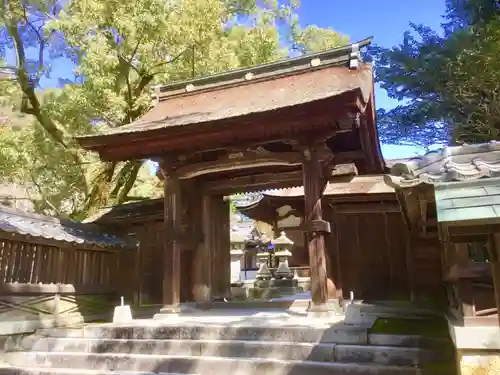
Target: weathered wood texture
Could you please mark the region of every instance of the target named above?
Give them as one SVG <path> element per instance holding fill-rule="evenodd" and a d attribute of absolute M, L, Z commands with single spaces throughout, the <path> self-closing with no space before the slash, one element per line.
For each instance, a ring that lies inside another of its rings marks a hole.
<path fill-rule="evenodd" d="M 121 228 L 124 233 L 128 233 L 140 242 L 139 255 L 135 270 L 138 288 L 137 292 L 139 305 L 143 306 L 150 305 L 158 305 L 162 303 L 162 291 L 163 269 L 161 261 L 163 254 L 165 240 L 164 221 L 156 218 L 154 214 L 153 217 L 143 218 L 142 223 L 131 224 Z"/>
<path fill-rule="evenodd" d="M 208 262 L 200 266 L 211 269 L 204 272 L 210 275 L 206 283 L 209 287 L 209 298 L 219 298 L 228 297 L 230 282 L 230 249 L 229 226 L 229 216 L 230 212 L 228 202 L 225 202 L 221 196 L 203 196 L 204 201 L 203 208 L 204 247 L 203 251 L 209 255 Z"/>
<path fill-rule="evenodd" d="M 405 226 L 401 212 L 394 211 L 392 202 L 379 202 L 377 209 L 373 210 L 374 203 L 361 201 L 350 206 L 357 205 L 356 209 L 340 209 L 342 204 L 332 205 L 333 211 L 327 214 L 332 224 L 332 235 L 326 237 L 326 242 L 329 277 L 342 292 L 343 297 L 348 297 L 350 290 L 354 292 L 356 298 L 407 298 L 413 292 L 421 295 L 442 287 L 440 255 L 439 243 L 409 241 L 408 232 Z"/>
<path fill-rule="evenodd" d="M 28 242 L 25 236 L 12 235 L 8 238 L 0 236 L 0 323 L 0 334 L 20 333 L 55 324 L 70 323 L 77 323 L 87 319 L 98 319 L 109 318 L 112 308 L 119 303 L 119 296 L 124 296 L 127 303 L 133 303 L 135 280 L 126 270 L 134 268 L 136 252 L 131 250 L 80 248 L 76 246 L 61 247 L 59 242 L 52 245 Z"/>
<path fill-rule="evenodd" d="M 320 161 L 316 149 L 313 147 L 307 149 L 304 155 L 305 159 L 303 163 L 303 180 L 304 190 L 306 235 L 311 277 L 311 288 L 312 302 L 317 305 L 325 304 L 328 299 L 327 276 L 327 270 L 325 250 L 325 234 L 330 232 L 329 226 L 327 222 L 323 220 L 322 213 L 321 197 L 324 185 Z"/>
<path fill-rule="evenodd" d="M 167 176 L 164 181 L 165 186 L 164 215 L 164 228 L 166 239 L 164 244 L 163 259 L 163 268 L 162 303 L 165 305 L 176 305 L 180 303 L 181 299 L 181 253 L 183 249 L 183 242 L 181 238 L 182 230 L 183 196 L 179 179 L 175 176 Z"/>
<path fill-rule="evenodd" d="M 330 261 L 329 274 L 343 293 L 344 297 L 348 297 L 350 290 L 354 292 L 356 298 L 380 298 L 400 296 L 407 294 L 409 290 L 408 279 L 408 267 L 405 255 L 406 234 L 400 213 L 363 213 L 349 214 L 337 213 L 332 216 L 332 236 L 327 239 L 327 250 Z"/>
<path fill-rule="evenodd" d="M 16 241 L 14 235 L 11 239 L 0 238 L 0 288 L 11 283 L 28 284 L 71 284 L 81 288 L 99 286 L 105 289 L 119 291 L 124 286 L 131 286 L 122 284 L 126 281 L 122 276 L 121 267 L 131 265 L 133 261 L 131 257 L 135 255 L 133 251 L 80 249 L 72 246 L 68 248 L 37 244 L 21 241 Z"/>

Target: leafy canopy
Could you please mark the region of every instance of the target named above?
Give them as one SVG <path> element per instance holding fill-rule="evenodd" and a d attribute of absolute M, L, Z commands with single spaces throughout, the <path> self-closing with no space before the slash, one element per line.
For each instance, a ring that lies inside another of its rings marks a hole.
<path fill-rule="evenodd" d="M 73 0 L 66 2 L 55 0 L 8 0 L 0 4 L 0 59 L 6 57 L 7 52 L 15 52 L 15 81 L 0 81 L 0 95 L 9 98 L 0 106 L 10 113 L 7 124 L 0 128 L 0 173 L 6 180 L 30 185 L 37 192 L 32 198 L 40 212 L 64 214 L 77 218 L 91 214 L 101 206 L 161 195 L 162 191 L 156 176 L 152 176 L 144 162 L 104 163 L 80 148 L 74 141 L 73 136 L 121 126 L 137 119 L 148 110 L 150 103 L 150 86 L 281 59 L 289 54 L 288 46 L 296 53 L 312 52 L 346 43 L 348 39 L 331 29 L 323 29 L 313 26 L 302 28 L 297 17 L 298 1 L 286 2 L 275 0 Z M 56 63 L 61 59 L 69 59 L 74 65 L 74 77 L 60 77 Z M 58 88 L 42 89 L 41 83 L 45 79 L 59 82 Z M 19 112 L 23 113 L 21 130 L 14 130 L 20 118 Z"/>
<path fill-rule="evenodd" d="M 439 33 L 423 25 L 410 24 L 412 31 L 404 34 L 403 40 L 399 45 L 389 49 L 375 46 L 371 52 L 376 61 L 376 77 L 382 88 L 386 89 L 391 98 L 400 100 L 404 103 L 389 111 L 379 110 L 378 120 L 382 142 L 397 144 L 410 144 L 428 147 L 435 144 L 482 142 L 498 138 L 499 125 L 498 86 L 500 72 L 498 58 L 500 51 L 500 2 L 492 0 L 447 0 L 447 12 L 443 17 L 442 31 Z"/>

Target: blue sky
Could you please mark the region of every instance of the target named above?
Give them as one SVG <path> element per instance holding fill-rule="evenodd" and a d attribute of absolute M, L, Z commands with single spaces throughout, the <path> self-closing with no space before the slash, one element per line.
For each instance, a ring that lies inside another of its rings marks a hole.
<path fill-rule="evenodd" d="M 357 0 L 355 4 L 351 1 L 327 0 L 303 0 L 299 16 L 301 24 L 315 24 L 321 27 L 330 27 L 349 36 L 352 41 L 361 40 L 369 36 L 374 36 L 374 43 L 387 47 L 399 44 L 402 39 L 403 32 L 409 29 L 409 22 L 422 23 L 438 31 L 442 20 L 441 16 L 445 10 L 445 0 L 420 0 L 416 1 L 404 0 Z M 394 158 L 412 156 L 423 151 L 412 147 L 383 145 L 383 153 L 385 158 Z M 376 108 L 391 108 L 397 106 L 398 102 L 387 97 L 385 90 L 376 87 Z"/>
<path fill-rule="evenodd" d="M 360 40 L 370 36 L 374 36 L 374 43 L 387 47 L 395 45 L 401 41 L 404 31 L 409 29 L 409 22 L 422 23 L 438 30 L 442 20 L 441 16 L 444 12 L 445 8 L 444 0 L 420 0 L 416 1 L 404 0 L 357 0 L 355 6 L 352 1 L 328 0 L 302 0 L 302 5 L 299 12 L 300 24 L 305 25 L 314 24 L 321 27 L 330 27 L 349 36 L 352 41 Z M 57 78 L 73 78 L 72 65 L 64 60 L 53 61 L 53 79 L 42 82 L 43 86 L 52 86 L 57 82 Z M 383 145 L 383 153 L 385 158 L 393 158 L 413 156 L 424 151 L 412 147 Z M 389 109 L 396 106 L 398 102 L 387 97 L 385 91 L 377 86 L 376 91 L 376 107 Z"/>

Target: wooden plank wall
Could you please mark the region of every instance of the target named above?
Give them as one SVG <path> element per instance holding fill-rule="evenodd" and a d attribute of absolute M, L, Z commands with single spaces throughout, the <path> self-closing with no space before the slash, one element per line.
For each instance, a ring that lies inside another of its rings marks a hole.
<path fill-rule="evenodd" d="M 375 213 L 331 214 L 332 224 L 332 234 L 327 241 L 327 247 L 329 262 L 329 271 L 338 289 L 341 289 L 343 297 L 349 297 L 350 291 L 354 292 L 355 298 L 395 298 L 399 296 L 408 294 L 408 269 L 405 256 L 406 244 L 406 230 L 400 213 L 394 212 L 387 213 Z"/>
<path fill-rule="evenodd" d="M 24 284 L 69 284 L 80 287 L 94 287 L 98 286 L 112 290 L 121 285 L 120 264 L 129 253 L 133 254 L 134 250 L 100 249 L 79 248 L 75 246 L 61 247 L 53 245 L 34 243 L 24 239 L 18 239 L 14 236 L 10 239 L 0 238 L 0 288 L 4 285 L 9 283 Z"/>
<path fill-rule="evenodd" d="M 441 261 L 443 252 L 443 246 L 437 237 L 431 238 L 413 238 L 410 242 L 410 261 L 412 265 L 412 274 L 415 294 L 419 297 L 427 297 L 431 298 L 444 296 L 444 285 L 442 271 L 442 265 Z"/>
<path fill-rule="evenodd" d="M 146 219 L 140 223 L 135 223 L 122 229 L 123 232 L 131 235 L 140 242 L 138 266 L 136 264 L 136 270 L 139 288 L 139 304 L 144 306 L 162 304 L 162 298 L 163 262 L 162 263 L 165 240 L 164 224 L 163 219 L 154 218 L 151 220 Z"/>
<path fill-rule="evenodd" d="M 356 298 L 374 299 L 383 298 L 388 299 L 393 298 L 402 299 L 410 297 L 410 289 L 423 294 L 442 287 L 440 241 L 424 240 L 409 241 L 408 232 L 401 213 L 394 210 L 394 202 L 390 202 L 393 208 L 386 211 L 380 209 L 370 213 L 368 209 L 360 209 L 359 212 L 349 213 L 341 211 L 334 214 L 333 210 L 325 209 L 326 218 L 332 223 L 332 235 L 326 237 L 328 274 L 346 299 L 350 291 L 354 292 Z M 182 253 L 182 300 L 205 300 L 215 297 L 225 296 L 230 277 L 229 238 L 229 211 L 227 203 L 220 197 L 208 196 L 195 199 L 193 194 L 190 199 L 186 225 L 192 226 L 189 230 L 193 237 L 201 236 L 192 246 L 187 246 Z M 161 304 L 162 264 L 161 260 L 164 247 L 164 229 L 162 221 L 156 218 L 154 223 L 145 219 L 135 227 L 128 228 L 141 243 L 140 252 L 141 304 Z M 370 207 L 363 202 L 358 202 L 359 207 Z M 307 253 L 304 247 L 304 254 L 307 259 Z"/>
<path fill-rule="evenodd" d="M 128 270 L 134 270 L 136 251 L 132 249 L 106 249 L 35 238 L 8 233 L 4 238 L 0 232 L 0 335 L 16 334 L 29 332 L 42 327 L 49 327 L 56 324 L 74 324 L 93 319 L 108 319 L 113 307 L 119 303 L 119 296 L 124 296 L 127 303 L 132 303 L 136 288 L 134 284 L 136 280 Z"/>

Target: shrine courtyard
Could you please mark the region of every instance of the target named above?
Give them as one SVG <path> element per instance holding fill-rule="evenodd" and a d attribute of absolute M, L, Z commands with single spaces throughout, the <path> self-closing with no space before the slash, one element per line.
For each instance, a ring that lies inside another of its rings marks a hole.
<path fill-rule="evenodd" d="M 498 214 L 500 143 L 451 147 L 408 160 L 383 160 L 376 126 L 373 66 L 362 60 L 360 51 L 372 42 L 368 39 L 320 53 L 155 87 L 150 111 L 134 123 L 76 139 L 85 149 L 96 152 L 103 161 L 150 160 L 158 162 L 165 198 L 107 208 L 84 224 L 26 214 L 7 209 L 0 212 L 4 266 L 0 270 L 3 314 L 8 322 L 2 329 L 9 334 L 35 332 L 26 336 L 12 336 L 7 340 L 3 371 L 7 374 L 147 373 L 188 374 L 380 374 L 477 374 L 487 368 L 498 373 L 500 280 L 499 246 L 500 220 Z M 235 205 L 238 212 L 253 221 L 247 226 L 231 217 L 228 197 L 245 192 L 246 196 Z M 121 295 L 133 314 L 106 324 Z"/>

